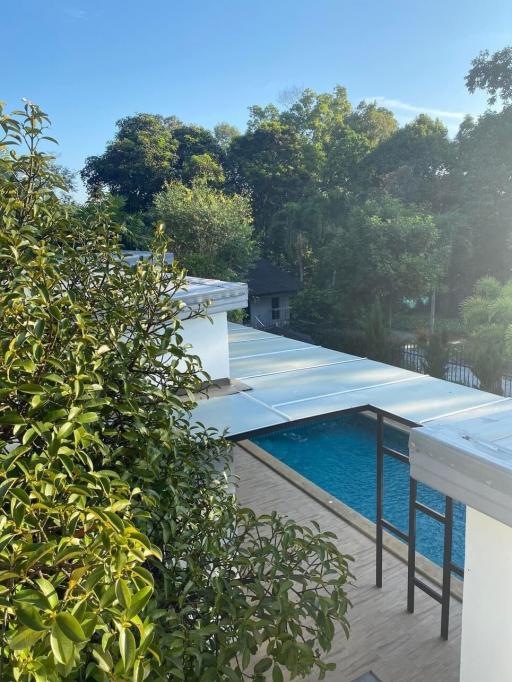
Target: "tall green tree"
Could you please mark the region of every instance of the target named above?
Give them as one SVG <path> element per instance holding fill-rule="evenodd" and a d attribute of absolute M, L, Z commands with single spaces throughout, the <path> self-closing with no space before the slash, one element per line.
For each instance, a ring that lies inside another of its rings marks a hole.
<path fill-rule="evenodd" d="M 287 203 L 297 201 L 314 192 L 318 166 L 318 154 L 315 148 L 295 129 L 276 120 L 271 121 L 265 120 L 256 129 L 250 130 L 244 135 L 234 139 L 230 148 L 230 173 L 234 187 L 240 191 L 245 189 L 251 192 L 255 226 L 266 248 L 278 252 L 283 247 L 274 237 L 271 230 L 273 216 Z"/>
<path fill-rule="evenodd" d="M 422 213 L 417 207 L 405 205 L 397 199 L 389 196 L 383 196 L 378 199 L 369 200 L 361 205 L 356 203 L 348 213 L 341 230 L 325 248 L 323 257 L 325 275 L 335 281 L 335 287 L 346 300 L 347 311 L 367 307 L 378 298 L 390 312 L 404 298 L 415 298 L 429 294 L 439 275 L 440 261 L 436 262 L 431 255 L 437 253 L 439 234 L 432 216 Z"/>
<path fill-rule="evenodd" d="M 217 178 L 220 183 L 223 179 L 222 162 L 223 152 L 215 136 L 206 129 L 196 125 L 179 125 L 173 129 L 173 139 L 178 142 L 177 155 L 175 167 L 177 179 L 187 184 L 191 183 L 197 175 L 202 175 L 205 164 L 209 164 L 212 169 L 215 164 Z"/>
<path fill-rule="evenodd" d="M 367 157 L 365 167 L 366 181 L 372 186 L 380 187 L 405 202 L 422 205 L 436 212 L 449 207 L 451 197 L 445 193 L 447 179 L 454 161 L 454 152 L 453 143 L 449 140 L 447 128 L 439 120 L 435 120 L 422 113 L 412 122 L 400 128 L 385 140 Z"/>
<path fill-rule="evenodd" d="M 101 188 L 106 188 L 115 194 L 125 198 L 127 211 L 133 212 L 149 208 L 155 194 L 162 189 L 165 182 L 173 179 L 176 175 L 175 167 L 178 159 L 179 142 L 173 137 L 173 129 L 177 122 L 173 119 L 167 119 L 161 116 L 148 114 L 138 114 L 119 120 L 116 124 L 117 130 L 114 140 L 108 143 L 105 151 L 102 155 L 89 157 L 81 174 L 83 180 L 90 191 L 94 192 Z"/>
<path fill-rule="evenodd" d="M 310 89 L 305 89 L 289 107 L 280 113 L 279 118 L 283 124 L 288 125 L 313 143 L 324 146 L 329 140 L 332 130 L 344 123 L 352 108 L 347 95 L 347 90 L 343 86 L 337 85 L 331 93 L 317 93 Z"/>
<path fill-rule="evenodd" d="M 364 135 L 373 149 L 396 132 L 398 128 L 398 124 L 394 115 L 391 111 L 384 107 L 378 106 L 377 102 L 370 102 L 362 101 L 352 113 L 346 118 L 346 122 L 349 127 L 357 133 Z"/>
<path fill-rule="evenodd" d="M 157 195 L 151 213 L 153 220 L 163 222 L 176 258 L 192 275 L 214 277 L 222 279 L 239 279 L 248 269 L 258 252 L 253 235 L 251 206 L 248 196 L 236 194 L 228 195 L 202 181 L 197 181 L 190 187 L 178 182 L 169 184 L 164 191 Z"/>
<path fill-rule="evenodd" d="M 487 49 L 483 51 L 472 61 L 471 68 L 465 79 L 468 90 L 472 93 L 479 89 L 485 90 L 488 95 L 488 101 L 490 105 L 494 105 L 499 99 L 504 103 L 510 103 L 512 100 L 512 47 L 506 47 L 497 51 L 491 55 Z"/>
<path fill-rule="evenodd" d="M 241 135 L 240 131 L 237 127 L 225 122 L 221 122 L 216 124 L 213 131 L 216 140 L 219 146 L 224 153 L 227 153 L 233 139 Z"/>
<path fill-rule="evenodd" d="M 458 201 L 471 227 L 471 241 L 474 257 L 469 268 L 474 278 L 490 274 L 503 280 L 509 277 L 512 251 L 512 224 L 510 218 L 512 214 L 512 107 L 506 107 L 500 112 L 487 112 L 474 121 L 466 121 L 457 138 L 458 143 L 457 192 Z"/>
<path fill-rule="evenodd" d="M 126 211 L 131 213 L 148 209 L 156 193 L 162 190 L 166 182 L 177 180 L 190 184 L 196 177 L 208 174 L 210 180 L 221 186 L 224 181 L 224 172 L 222 166 L 224 154 L 214 135 L 209 131 L 199 126 L 182 124 L 177 118 L 148 114 L 138 114 L 116 122 L 117 130 L 114 140 L 108 143 L 105 152 L 101 155 L 88 158 L 81 175 L 91 194 L 102 188 L 108 189 L 112 194 L 124 197 Z"/>

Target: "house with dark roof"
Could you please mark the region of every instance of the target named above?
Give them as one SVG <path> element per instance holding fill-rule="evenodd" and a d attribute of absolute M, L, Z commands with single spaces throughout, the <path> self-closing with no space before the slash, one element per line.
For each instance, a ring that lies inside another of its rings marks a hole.
<path fill-rule="evenodd" d="M 289 325 L 290 315 L 290 299 L 300 288 L 300 283 L 296 278 L 266 259 L 259 259 L 248 273 L 249 307 L 250 326 L 262 329 L 281 328 Z"/>

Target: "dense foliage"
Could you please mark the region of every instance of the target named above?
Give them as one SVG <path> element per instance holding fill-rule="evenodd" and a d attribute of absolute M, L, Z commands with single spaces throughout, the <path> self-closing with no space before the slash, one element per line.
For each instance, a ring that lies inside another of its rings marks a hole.
<path fill-rule="evenodd" d="M 331 668 L 322 658 L 330 648 L 336 623 L 348 634 L 346 584 L 349 577 L 347 559 L 337 548 L 334 536 L 272 514 L 262 517 L 237 506 L 224 472 L 229 461 L 229 445 L 215 434 L 189 423 L 194 394 L 205 379 L 198 360 L 188 352 L 180 336 L 185 312 L 174 293 L 185 284 L 181 270 L 165 263 L 166 242 L 159 230 L 152 259 L 131 267 L 120 257 L 120 233 L 109 206 L 97 201 L 81 208 L 61 201 L 57 195 L 62 184 L 43 148 L 48 119 L 36 106 L 29 104 L 13 118 L 0 113 L 2 131 L 0 161 L 0 544 L 0 679 L 24 682 L 156 680 L 264 680 L 269 675 L 278 682 L 288 670 L 292 678 Z"/>
<path fill-rule="evenodd" d="M 263 255 L 296 275 L 303 285 L 292 312 L 294 327 L 325 343 L 324 333 L 342 329 L 356 332 L 373 314 L 376 300 L 388 330 L 410 327 L 411 314 L 429 317 L 426 327 L 457 326 L 461 305 L 481 277 L 493 276 L 503 283 L 509 278 L 512 246 L 512 50 L 509 46 L 492 54 L 484 51 L 474 59 L 465 80 L 469 91 L 485 90 L 491 108 L 475 119 L 466 116 L 453 138 L 443 123 L 423 113 L 401 127 L 389 110 L 372 101 L 352 106 L 345 88 L 339 85 L 326 94 L 307 90 L 289 92 L 284 105 L 252 105 L 246 131 L 242 132 L 223 122 L 212 133 L 196 126 L 187 126 L 173 118 L 151 117 L 145 114 L 120 121 L 117 136 L 102 156 L 89 160 L 83 174 L 91 188 L 102 186 L 125 197 L 128 210 L 148 209 L 157 194 L 159 203 L 171 181 L 174 194 L 190 198 L 183 224 L 196 223 L 196 228 L 183 230 L 177 248 L 194 272 L 217 273 L 219 264 L 226 257 L 226 276 L 236 276 L 227 242 L 232 238 L 236 249 L 247 222 L 241 216 L 237 230 L 230 219 L 223 224 L 207 221 L 201 192 L 193 196 L 190 189 L 198 180 L 212 188 L 212 198 L 232 197 L 236 206 L 250 197 L 253 231 L 240 250 L 240 274 L 246 271 L 248 243 L 258 242 Z M 130 173 L 124 173 L 124 159 L 113 155 L 116 149 L 132 150 L 134 127 L 145 139 L 139 150 L 143 162 L 130 165 Z M 212 243 L 207 259 L 199 246 L 198 233 L 211 233 Z M 180 214 L 174 207 L 158 215 L 175 228 Z M 144 126 L 152 119 L 159 134 L 144 136 Z M 151 223 L 144 215 L 126 221 L 136 225 Z M 112 175 L 126 175 L 123 183 L 113 181 Z M 439 362 L 433 362 L 439 372 L 443 354 L 439 348 Z M 132 186 L 133 173 L 137 175 L 137 187 Z M 160 159 L 156 173 L 154 159 Z M 161 135 L 162 125 L 169 137 Z"/>
<path fill-rule="evenodd" d="M 222 279 L 235 279 L 245 273 L 256 256 L 257 251 L 252 232 L 252 215 L 249 197 L 237 194 L 228 195 L 208 185 L 204 180 L 196 180 L 190 187 L 178 182 L 171 183 L 155 197 L 154 206 L 151 215 L 155 222 L 162 221 L 169 236 L 174 254 L 191 275 L 212 277 Z"/>
<path fill-rule="evenodd" d="M 462 316 L 467 328 L 468 338 L 466 346 L 473 369 L 479 380 L 482 388 L 491 391 L 501 393 L 501 376 L 506 373 L 512 354 L 512 280 L 502 286 L 499 281 L 491 277 L 487 277 L 479 280 L 475 285 L 473 295 L 467 298 L 462 305 Z"/>

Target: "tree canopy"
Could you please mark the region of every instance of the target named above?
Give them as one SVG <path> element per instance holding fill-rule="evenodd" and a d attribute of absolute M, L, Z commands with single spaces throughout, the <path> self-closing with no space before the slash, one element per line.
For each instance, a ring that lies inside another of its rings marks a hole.
<path fill-rule="evenodd" d="M 211 132 L 179 121 L 174 117 L 149 117 L 156 132 L 140 144 L 130 142 L 148 122 L 135 118 L 121 120 L 116 138 L 102 156 L 90 160 L 83 173 L 92 188 L 101 184 L 126 197 L 127 209 L 142 208 L 152 214 L 154 198 L 170 183 L 180 183 L 192 192 L 174 186 L 173 193 L 196 198 L 200 205 L 208 190 L 193 189 L 200 180 L 213 191 L 208 195 L 229 204 L 228 197 L 245 197 L 252 210 L 253 236 L 262 254 L 297 275 L 311 294 L 303 293 L 304 300 L 315 300 L 317 289 L 343 281 L 352 306 L 344 311 L 357 321 L 357 304 L 366 309 L 370 302 L 360 292 L 360 283 L 382 272 L 384 254 L 392 243 L 396 265 L 388 270 L 394 274 L 373 292 L 397 308 L 409 297 L 425 300 L 435 289 L 437 305 L 453 316 L 478 279 L 489 274 L 503 281 L 509 277 L 512 242 L 510 186 L 512 175 L 512 94 L 511 47 L 492 54 L 483 51 L 473 62 L 465 80 L 470 92 L 484 88 L 492 104 L 503 103 L 503 109 L 486 112 L 477 118 L 465 117 L 453 138 L 441 121 L 423 113 L 400 127 L 391 111 L 376 102 L 366 101 L 353 105 L 344 86 L 338 85 L 329 92 L 292 89 L 276 103 L 251 105 L 246 131 L 240 131 L 224 121 Z M 179 248 L 186 263 L 196 272 L 202 267 L 220 271 L 214 263 L 184 255 L 186 250 L 197 253 L 191 230 Z M 138 160 L 124 177 L 129 150 Z M 331 304 L 332 319 L 339 318 L 342 305 Z M 167 209 L 165 219 L 177 234 L 176 222 Z M 166 151 L 151 150 L 153 137 Z M 382 259 L 378 262 L 371 253 L 382 247 Z M 190 200 L 187 221 L 195 219 Z M 246 250 L 241 249 L 241 267 L 243 271 Z M 197 232 L 208 232 L 204 220 Z M 404 237 L 405 224 L 410 227 L 409 238 Z M 241 234 L 233 227 L 230 234 Z"/>
<path fill-rule="evenodd" d="M 213 133 L 199 126 L 184 125 L 174 116 L 167 117 L 144 113 L 122 119 L 116 123 L 117 130 L 115 139 L 107 144 L 106 150 L 102 155 L 89 157 L 81 174 L 83 179 L 90 191 L 106 188 L 125 199 L 126 211 L 133 212 L 149 209 L 154 197 L 163 187 L 166 182 L 177 180 L 190 184 L 196 176 L 207 174 L 219 182 L 223 181 L 222 161 L 223 152 Z"/>
<path fill-rule="evenodd" d="M 490 105 L 495 105 L 499 98 L 503 103 L 509 103 L 512 99 L 512 47 L 506 47 L 492 54 L 487 50 L 482 51 L 472 62 L 471 68 L 466 77 L 466 83 L 468 90 L 472 93 L 479 89 L 485 90 L 488 95 L 488 101 Z"/>
<path fill-rule="evenodd" d="M 257 248 L 253 238 L 251 205 L 248 197 L 236 194 L 227 195 L 203 182 L 195 182 L 191 188 L 177 182 L 169 184 L 155 199 L 152 216 L 156 223 L 162 220 L 171 243 L 172 250 L 179 261 L 192 275 L 228 279 L 240 278 L 246 273 L 257 254 Z"/>
<path fill-rule="evenodd" d="M 175 122 L 158 115 L 140 114 L 125 118 L 117 122 L 117 131 L 115 139 L 107 145 L 105 152 L 100 156 L 89 157 L 81 174 L 86 185 L 93 191 L 105 186 L 114 194 L 123 196 L 126 200 L 127 211 L 133 211 L 148 208 L 154 196 L 162 187 L 165 182 L 175 177 L 175 166 L 178 160 L 178 142 L 173 136 L 173 129 Z"/>

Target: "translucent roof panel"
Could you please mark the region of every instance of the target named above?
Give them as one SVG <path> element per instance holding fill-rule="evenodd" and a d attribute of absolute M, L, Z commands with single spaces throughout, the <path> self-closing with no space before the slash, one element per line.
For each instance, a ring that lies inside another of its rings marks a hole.
<path fill-rule="evenodd" d="M 331 350 L 235 324 L 229 323 L 229 342 L 232 379 L 240 379 L 248 390 L 236 395 L 220 395 L 200 402 L 194 413 L 195 418 L 208 425 L 223 429 L 227 427 L 232 436 L 308 418 L 330 414 L 340 411 L 371 406 L 414 424 L 429 423 L 475 412 L 478 408 L 485 409 L 504 400 L 501 397 L 378 362 Z"/>
<path fill-rule="evenodd" d="M 279 336 L 272 338 L 259 338 L 249 339 L 241 341 L 229 342 L 230 348 L 230 358 L 258 356 L 270 353 L 291 350 L 309 350 L 316 347 L 309 344 Z"/>
<path fill-rule="evenodd" d="M 263 333 L 263 338 L 274 335 L 267 334 L 252 328 L 228 322 L 228 331 L 230 344 L 235 342 L 261 338 Z"/>
<path fill-rule="evenodd" d="M 267 375 L 251 379 L 248 383 L 252 388 L 254 397 L 265 403 L 276 407 L 286 405 L 296 401 L 304 401 L 316 398 L 362 389 L 417 376 L 412 372 L 399 368 L 365 359 L 361 359 L 357 361 L 320 367 L 314 366 L 288 373 L 285 381 L 274 375 Z"/>
<path fill-rule="evenodd" d="M 504 437 L 512 434 L 512 399 L 502 397 L 490 404 L 473 409 L 448 415 L 437 420 L 439 426 L 448 425 L 459 431 L 476 432 L 480 438 L 487 438 L 491 440 Z"/>
<path fill-rule="evenodd" d="M 393 414 L 399 415 L 418 424 L 433 420 L 451 414 L 460 412 L 493 402 L 500 401 L 500 397 L 495 395 L 450 382 L 423 375 L 423 380 L 395 387 L 392 391 L 383 386 L 367 392 L 369 404 Z"/>
<path fill-rule="evenodd" d="M 288 372 L 301 369 L 358 361 L 357 357 L 339 353 L 319 347 L 309 347 L 302 349 L 292 349 L 284 351 L 276 351 L 265 354 L 230 359 L 231 375 L 244 380 L 259 376 Z"/>
<path fill-rule="evenodd" d="M 221 433 L 225 432 L 229 435 L 245 434 L 260 429 L 279 425 L 287 422 L 286 418 L 279 415 L 276 411 L 249 398 L 243 392 L 235 394 L 214 398 L 200 400 L 193 412 L 193 420 L 206 426 L 215 428 Z"/>

